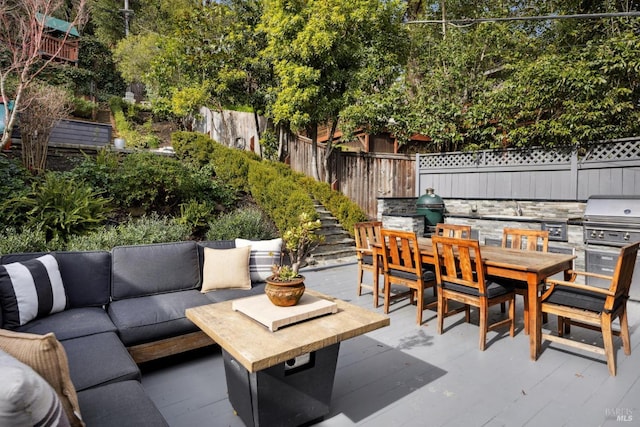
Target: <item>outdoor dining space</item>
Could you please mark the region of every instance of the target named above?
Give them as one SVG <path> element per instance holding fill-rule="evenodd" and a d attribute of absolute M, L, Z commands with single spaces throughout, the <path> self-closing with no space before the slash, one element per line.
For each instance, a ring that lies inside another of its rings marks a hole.
<path fill-rule="evenodd" d="M 303 269 L 308 288 L 378 313 L 387 313 L 391 325 L 342 342 L 338 358 L 329 414 L 315 424 L 320 426 L 381 425 L 424 426 L 549 425 L 590 426 L 637 422 L 640 411 L 640 332 L 640 302 L 633 299 L 626 301 L 626 318 L 620 310 L 620 304 L 603 309 L 604 316 L 614 317 L 613 330 L 625 329 L 620 318 L 627 319 L 629 338 L 613 336 L 612 354 L 615 361 L 615 376 L 609 369 L 607 352 L 593 353 L 587 343 L 604 348 L 606 340 L 601 332 L 569 324 L 568 319 L 578 320 L 576 307 L 559 309 L 561 300 L 548 297 L 561 287 L 567 270 L 573 268 L 573 255 L 527 250 L 524 240 L 517 239 L 523 248 L 487 246 L 452 233 L 451 237 L 431 238 L 417 237 L 414 243 L 426 283 L 422 290 L 405 286 L 388 276 L 392 246 L 379 244 L 369 257 L 371 265 L 360 264 L 356 257 Z M 171 425 L 244 426 L 232 409 L 227 394 L 221 350 L 214 346 L 184 356 L 171 365 L 151 364 L 143 367 L 143 385 Z M 453 281 L 452 268 L 475 265 L 474 249 L 479 249 L 485 270 L 467 277 L 467 281 L 500 283 L 508 292 L 484 291 L 498 298 L 485 308 L 473 307 L 468 318 L 465 304 L 475 303 L 467 297 L 454 295 L 456 287 L 443 291 L 439 281 Z M 440 261 L 436 253 L 446 253 L 443 244 L 467 243 L 451 250 L 456 262 Z M 558 316 L 563 317 L 560 333 L 579 344 L 572 347 L 558 341 Z M 442 312 L 451 312 L 451 316 L 438 318 L 438 297 L 446 296 L 448 303 Z M 399 253 L 409 248 L 398 237 Z M 378 295 L 374 297 L 375 289 L 372 285 L 378 277 Z M 623 283 L 627 278 L 623 272 L 616 282 Z M 496 328 L 488 327 L 484 338 L 481 329 L 496 323 Z M 373 265 L 379 253 L 382 267 Z M 486 321 L 479 320 L 482 312 L 486 313 Z M 469 261 L 459 255 L 469 252 Z M 273 399 L 288 399 L 285 393 Z M 386 231 L 387 242 L 393 231 Z M 515 300 L 514 311 L 509 305 Z"/>

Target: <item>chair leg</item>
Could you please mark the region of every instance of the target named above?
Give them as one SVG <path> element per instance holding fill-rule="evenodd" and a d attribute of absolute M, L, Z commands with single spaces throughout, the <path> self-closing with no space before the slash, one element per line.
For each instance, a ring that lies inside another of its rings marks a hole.
<path fill-rule="evenodd" d="M 622 340 L 623 348 L 626 355 L 631 355 L 630 335 L 629 337 L 628 321 L 626 308 L 623 308 L 623 310 L 619 317 L 620 321 L 620 336 Z"/>
<path fill-rule="evenodd" d="M 386 276 L 385 274 L 384 287 L 384 314 L 388 314 L 389 310 L 390 296 L 390 285 L 387 274 Z"/>
<path fill-rule="evenodd" d="M 443 334 L 443 326 L 445 314 L 446 308 L 447 310 L 446 301 L 442 295 L 442 291 L 438 292 L 437 307 L 437 330 L 438 334 Z"/>
<path fill-rule="evenodd" d="M 357 295 L 360 296 L 361 296 L 362 287 L 363 277 L 364 272 L 362 267 L 360 263 L 358 263 L 358 282 Z"/>
<path fill-rule="evenodd" d="M 509 303 L 509 316 L 511 320 L 510 327 L 510 336 L 514 338 L 515 332 L 515 296 Z"/>
<path fill-rule="evenodd" d="M 603 313 L 601 319 L 601 327 L 603 336 L 603 340 L 604 348 L 608 366 L 609 372 L 611 376 L 616 376 L 615 353 L 613 343 L 612 324 L 612 320 L 611 315 Z"/>
<path fill-rule="evenodd" d="M 470 323 L 471 319 L 470 318 L 470 307 L 467 303 L 465 306 L 465 319 L 466 323 Z"/>
<path fill-rule="evenodd" d="M 486 346 L 486 338 L 488 327 L 487 322 L 488 324 L 488 312 L 486 304 L 481 303 L 479 309 L 479 313 L 480 317 L 479 322 L 479 347 L 481 351 L 484 351 Z"/>
<path fill-rule="evenodd" d="M 378 308 L 379 304 L 378 297 L 379 299 L 379 278 L 380 272 L 378 271 L 372 271 L 373 279 L 373 290 L 374 308 Z"/>
<path fill-rule="evenodd" d="M 417 290 L 417 321 L 418 325 L 422 325 L 422 318 L 424 307 L 424 288 L 422 287 Z"/>
<path fill-rule="evenodd" d="M 560 316 L 557 316 L 557 332 L 558 336 L 562 337 L 564 334 L 564 317 Z"/>
<path fill-rule="evenodd" d="M 505 313 L 506 311 L 506 307 L 504 302 L 503 301 L 500 305 L 501 313 Z"/>
<path fill-rule="evenodd" d="M 524 305 L 523 313 L 524 327 L 524 331 L 525 335 L 529 335 L 529 304 L 527 292 L 523 292 L 523 307 Z"/>

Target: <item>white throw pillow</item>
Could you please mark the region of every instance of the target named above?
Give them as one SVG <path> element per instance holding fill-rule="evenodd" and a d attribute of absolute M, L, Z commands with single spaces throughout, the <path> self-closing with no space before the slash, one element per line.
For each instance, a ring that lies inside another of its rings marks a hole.
<path fill-rule="evenodd" d="M 31 368 L 8 354 L 0 350 L 0 376 L 3 382 L 0 386 L 0 425 L 6 427 L 43 426 L 69 427 L 70 425 L 57 394 L 47 382 Z"/>
<path fill-rule="evenodd" d="M 249 271 L 249 267 L 250 247 L 244 247 L 229 249 L 215 249 L 204 247 L 203 283 L 201 292 L 206 292 L 218 289 L 227 289 L 232 288 L 247 289 L 251 289 L 251 281 Z"/>
<path fill-rule="evenodd" d="M 67 299 L 57 261 L 53 255 L 48 254 L 43 256 L 26 261 L 0 265 L 0 306 L 2 310 L 2 327 L 6 329 L 14 329 L 27 323 L 35 318 L 62 311 L 66 308 Z"/>
<path fill-rule="evenodd" d="M 235 239 L 236 247 L 251 246 L 251 255 L 249 267 L 252 282 L 264 282 L 268 277 L 272 275 L 272 266 L 280 263 L 282 244 L 283 242 L 281 238 L 269 240 L 253 241 L 239 238 Z"/>

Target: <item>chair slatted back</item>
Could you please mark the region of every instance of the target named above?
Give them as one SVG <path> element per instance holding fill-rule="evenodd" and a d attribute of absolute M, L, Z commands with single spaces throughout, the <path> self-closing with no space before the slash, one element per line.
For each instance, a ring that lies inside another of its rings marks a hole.
<path fill-rule="evenodd" d="M 360 257 L 362 253 L 372 254 L 372 244 L 382 241 L 381 235 L 382 221 L 369 221 L 367 222 L 361 222 L 354 225 L 355 240 L 357 252 Z"/>
<path fill-rule="evenodd" d="M 549 233 L 548 230 L 534 230 L 510 228 L 504 228 L 502 239 L 502 247 L 509 248 L 533 251 L 537 251 L 548 252 Z"/>
<path fill-rule="evenodd" d="M 420 277 L 422 276 L 422 267 L 418 245 L 417 236 L 415 232 L 402 231 L 396 230 L 382 229 L 381 234 L 382 238 L 385 243 L 383 246 L 383 257 L 384 269 L 385 275 L 393 270 L 413 273 Z"/>
<path fill-rule="evenodd" d="M 470 238 L 471 234 L 471 226 L 467 225 L 450 224 L 438 223 L 436 226 L 435 235 L 440 236 L 458 238 Z"/>
<path fill-rule="evenodd" d="M 619 298 L 627 299 L 628 298 L 634 270 L 637 259 L 637 255 L 640 242 L 636 242 L 621 248 L 611 284 L 609 289 L 613 294 L 615 296 L 609 297 L 605 303 L 605 309 L 612 310 Z"/>
<path fill-rule="evenodd" d="M 437 280 L 440 285 L 447 282 L 477 288 L 481 296 L 486 294 L 485 270 L 481 255 L 479 242 L 477 240 L 452 238 L 448 237 L 432 236 L 432 242 L 435 255 L 434 257 Z"/>

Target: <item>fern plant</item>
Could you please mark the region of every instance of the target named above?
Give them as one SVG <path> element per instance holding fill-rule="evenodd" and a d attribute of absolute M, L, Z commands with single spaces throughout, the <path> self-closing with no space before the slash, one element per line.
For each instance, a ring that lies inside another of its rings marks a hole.
<path fill-rule="evenodd" d="M 51 172 L 46 174 L 43 180 L 33 184 L 31 191 L 4 202 L 4 212 L 9 223 L 21 225 L 30 228 L 38 227 L 45 232 L 47 241 L 58 238 L 66 241 L 72 234 L 83 234 L 99 227 L 105 222 L 111 210 L 109 205 L 110 200 L 103 197 L 88 186 L 70 178 L 64 174 Z"/>

